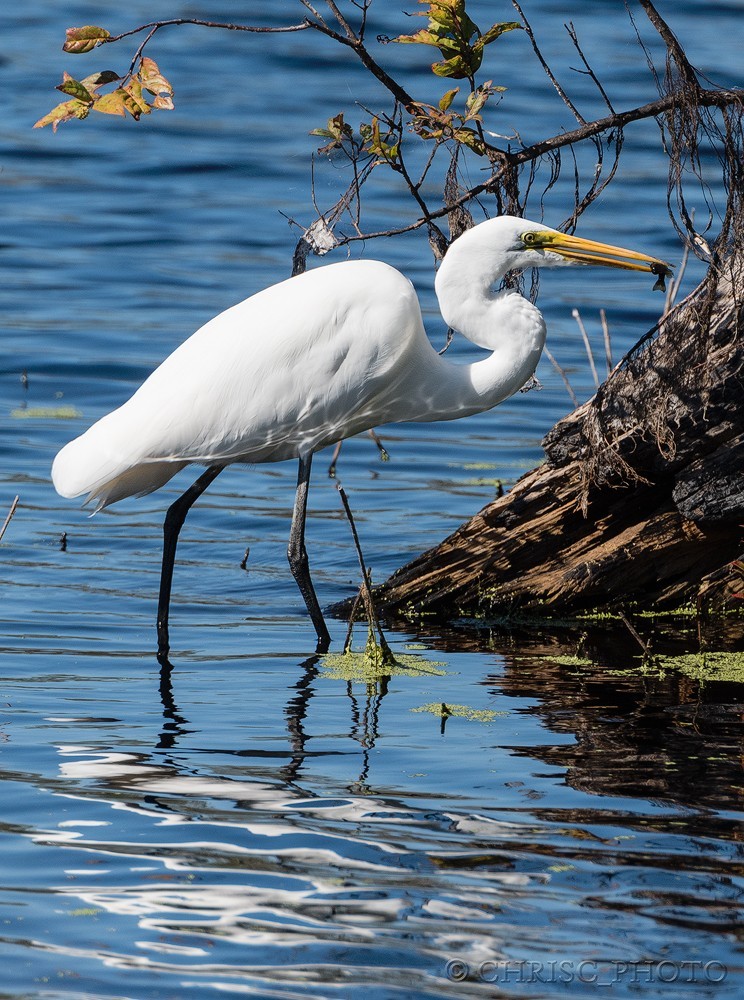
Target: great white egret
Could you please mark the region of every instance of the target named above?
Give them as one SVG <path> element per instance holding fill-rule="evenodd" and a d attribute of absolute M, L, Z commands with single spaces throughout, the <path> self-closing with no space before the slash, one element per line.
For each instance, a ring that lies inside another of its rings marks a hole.
<path fill-rule="evenodd" d="M 213 318 L 176 349 L 126 402 L 58 452 L 51 471 L 55 489 L 68 499 L 86 493 L 98 510 L 130 496 L 146 495 L 162 486 L 190 462 L 208 467 L 166 513 L 157 624 L 159 655 L 167 655 L 169 602 L 178 534 L 190 507 L 227 464 L 300 460 L 288 551 L 289 564 L 317 633 L 318 651 L 328 649 L 330 638 L 311 579 L 304 537 L 307 496 L 313 453 L 325 446 L 387 422 L 450 420 L 489 409 L 519 390 L 536 370 L 547 332 L 540 310 L 514 290 L 495 290 L 494 286 L 509 270 L 582 264 L 604 265 L 665 275 L 671 273 L 664 262 L 644 254 L 571 236 L 521 218 L 501 217 L 482 222 L 455 239 L 436 273 L 435 288 L 444 322 L 490 354 L 476 363 L 457 365 L 442 358 L 427 340 L 417 297 L 410 281 L 388 264 L 370 260 L 347 261 L 323 266 L 269 287 Z"/>

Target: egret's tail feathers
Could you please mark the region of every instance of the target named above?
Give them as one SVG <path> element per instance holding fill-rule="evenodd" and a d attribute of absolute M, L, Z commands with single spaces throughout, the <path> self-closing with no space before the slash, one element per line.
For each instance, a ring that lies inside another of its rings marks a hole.
<path fill-rule="evenodd" d="M 94 503 L 96 511 L 127 497 L 145 495 L 161 487 L 188 463 L 183 461 L 144 460 L 95 448 L 89 437 L 90 432 L 72 441 L 59 452 L 54 461 L 52 469 L 52 479 L 56 490 L 62 497 L 71 498 L 88 493 L 85 505 Z"/>
<path fill-rule="evenodd" d="M 146 495 L 158 489 L 170 480 L 177 472 L 189 463 L 183 462 L 148 462 L 131 468 L 112 479 L 91 489 L 84 505 L 94 504 L 97 511 L 122 499 L 132 496 L 137 497 Z"/>

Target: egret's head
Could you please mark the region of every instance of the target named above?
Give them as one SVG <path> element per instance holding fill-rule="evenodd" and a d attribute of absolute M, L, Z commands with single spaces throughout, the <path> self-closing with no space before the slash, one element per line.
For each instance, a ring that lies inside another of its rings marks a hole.
<path fill-rule="evenodd" d="M 655 287 L 663 288 L 664 278 L 672 274 L 671 268 L 664 261 L 642 253 L 565 234 L 544 225 L 513 216 L 500 216 L 480 223 L 463 233 L 452 243 L 437 273 L 436 290 L 441 303 L 445 295 L 455 302 L 464 295 L 468 287 L 491 287 L 509 271 L 541 267 L 552 267 L 583 264 L 612 267 L 655 274 L 658 280 Z"/>
<path fill-rule="evenodd" d="M 663 279 L 673 273 L 670 266 L 657 258 L 638 252 L 562 233 L 552 229 L 524 222 L 523 230 L 518 237 L 519 248 L 528 262 L 526 266 L 554 266 L 582 264 L 587 265 L 597 265 L 652 273 L 657 275 L 663 287 Z"/>

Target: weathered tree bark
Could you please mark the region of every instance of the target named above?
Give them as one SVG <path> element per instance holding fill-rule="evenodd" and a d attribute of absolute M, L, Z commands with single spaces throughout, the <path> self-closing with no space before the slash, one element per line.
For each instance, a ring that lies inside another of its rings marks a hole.
<path fill-rule="evenodd" d="M 375 592 L 379 608 L 385 613 L 422 614 L 556 615 L 635 604 L 651 610 L 671 609 L 693 601 L 712 611 L 743 605 L 744 563 L 738 559 L 744 546 L 744 337 L 744 253 L 741 249 L 708 273 L 706 280 L 661 322 L 657 336 L 648 335 L 619 365 L 591 400 L 558 423 L 543 441 L 547 462 L 521 478 L 508 494 L 492 502 L 449 537 L 402 568 Z"/>

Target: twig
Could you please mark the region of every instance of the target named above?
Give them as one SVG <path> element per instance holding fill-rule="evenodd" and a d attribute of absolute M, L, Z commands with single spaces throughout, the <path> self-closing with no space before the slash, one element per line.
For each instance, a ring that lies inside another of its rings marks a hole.
<path fill-rule="evenodd" d="M 235 31 L 254 33 L 283 33 L 300 31 L 313 27 L 313 22 L 306 19 L 297 24 L 282 26 L 256 26 L 232 23 L 211 21 L 193 18 L 175 18 L 149 22 L 128 30 L 117 35 L 113 35 L 105 39 L 105 44 L 110 44 L 149 29 L 158 30 L 163 27 L 182 25 L 191 25 Z"/>
<path fill-rule="evenodd" d="M 586 121 L 565 92 L 550 68 L 543 56 L 538 46 L 533 32 L 531 26 L 527 20 L 521 7 L 518 0 L 512 0 L 512 4 L 520 15 L 536 56 L 562 100 L 582 125 L 587 125 Z"/>
<path fill-rule="evenodd" d="M 582 319 L 579 310 L 575 308 L 572 311 L 572 315 L 575 319 L 579 327 L 589 361 L 590 366 L 595 384 L 595 388 L 598 388 L 600 383 L 594 360 L 592 348 Z"/>
<path fill-rule="evenodd" d="M 367 433 L 377 447 L 379 452 L 380 458 L 383 462 L 389 461 L 390 456 L 381 439 L 374 429 L 370 428 Z M 339 441 L 335 445 L 328 471 L 329 478 L 335 479 L 337 463 L 340 453 L 343 441 Z"/>
<path fill-rule="evenodd" d="M 572 22 L 570 22 L 564 26 L 585 67 L 585 72 L 594 82 L 610 112 L 614 114 L 614 109 L 610 100 L 605 90 L 585 56 L 583 51 L 580 45 L 576 31 Z"/>
<path fill-rule="evenodd" d="M 332 479 L 336 478 L 336 468 L 339 455 L 343 444 L 343 440 L 339 440 L 335 445 L 328 471 L 328 477 Z"/>
<path fill-rule="evenodd" d="M 327 5 L 336 18 L 339 24 L 343 29 L 349 39 L 356 40 L 356 35 L 349 24 L 341 13 L 336 3 L 332 0 L 326 0 Z"/>
<path fill-rule="evenodd" d="M 620 618 L 625 625 L 632 636 L 639 644 L 644 654 L 644 657 L 649 657 L 651 649 L 650 644 L 645 642 L 637 631 L 624 612 L 625 611 L 620 610 L 619 615 Z"/>
<path fill-rule="evenodd" d="M 612 353 L 610 332 L 605 309 L 600 309 L 600 316 L 605 350 L 605 354 L 607 374 L 611 374 L 612 368 Z"/>
<path fill-rule="evenodd" d="M 700 89 L 696 73 L 686 56 L 678 40 L 667 24 L 649 0 L 639 0 L 649 20 L 657 31 L 664 42 L 671 57 L 674 61 L 680 74 L 687 85 L 696 90 Z"/>
<path fill-rule="evenodd" d="M 573 403 L 574 407 L 578 407 L 578 400 L 563 369 L 546 346 L 543 350 L 545 354 L 562 379 L 569 395 Z"/>
<path fill-rule="evenodd" d="M 0 540 L 1 540 L 17 508 L 19 501 L 19 495 L 16 495 L 12 503 L 9 511 L 0 530 Z"/>
<path fill-rule="evenodd" d="M 362 583 L 356 596 L 349 615 L 347 632 L 343 647 L 343 654 L 349 653 L 351 647 L 355 618 L 357 610 L 362 599 L 364 583 Z"/>
<path fill-rule="evenodd" d="M 690 249 L 689 243 L 685 243 L 682 259 L 676 273 L 672 277 L 666 295 L 663 313 L 664 317 L 669 313 L 676 300 L 689 259 Z M 692 219 L 694 223 L 694 216 L 691 212 Z"/>
<path fill-rule="evenodd" d="M 365 564 L 354 520 L 346 494 L 341 483 L 337 482 L 337 487 L 350 527 L 362 574 L 361 592 L 364 603 L 369 625 L 370 633 L 376 628 L 379 638 L 379 644 L 382 655 L 382 661 L 386 664 L 395 665 L 394 657 L 380 625 L 375 608 L 370 586 L 370 576 Z"/>

